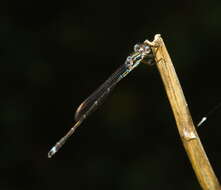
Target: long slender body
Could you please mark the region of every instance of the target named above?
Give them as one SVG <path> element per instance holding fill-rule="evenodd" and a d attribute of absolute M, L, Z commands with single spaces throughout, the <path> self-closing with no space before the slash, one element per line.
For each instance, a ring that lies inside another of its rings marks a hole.
<path fill-rule="evenodd" d="M 199 128 L 207 119 L 207 118 L 214 114 L 215 112 L 221 108 L 221 102 L 220 102 L 215 106 L 203 117 L 202 118 L 200 121 L 197 125 Z"/>
<path fill-rule="evenodd" d="M 48 156 L 50 158 L 61 148 L 69 137 L 73 134 L 76 129 L 83 121 L 90 114 L 98 108 L 104 101 L 110 92 L 116 85 L 116 84 L 135 68 L 139 65 L 144 58 L 152 58 L 152 52 L 150 48 L 146 43 L 139 45 L 135 45 L 134 49 L 134 53 L 127 57 L 127 58 L 124 64 L 117 69 L 105 82 L 95 91 L 82 103 L 80 105 L 77 110 L 75 114 L 75 118 L 76 124 L 69 130 L 67 134 L 58 141 L 54 147 L 49 151 Z"/>

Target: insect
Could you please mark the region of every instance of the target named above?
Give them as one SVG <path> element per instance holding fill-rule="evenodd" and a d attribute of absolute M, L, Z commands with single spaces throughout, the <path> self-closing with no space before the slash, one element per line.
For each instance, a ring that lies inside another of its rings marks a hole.
<path fill-rule="evenodd" d="M 197 123 L 197 127 L 200 127 L 208 118 L 209 117 L 217 111 L 218 111 L 218 110 L 221 106 L 221 102 L 220 102 L 215 106 L 203 117 L 202 118 L 198 124 Z"/>
<path fill-rule="evenodd" d="M 144 42 L 140 44 L 136 44 L 134 47 L 134 52 L 126 58 L 126 61 L 95 91 L 84 101 L 83 101 L 77 109 L 75 115 L 75 120 L 76 122 L 74 126 L 70 129 L 66 135 L 62 137 L 48 153 L 48 157 L 50 158 L 64 145 L 67 140 L 75 131 L 86 118 L 101 105 L 119 81 L 125 77 L 133 70 L 142 62 L 146 62 L 150 65 L 155 64 L 154 57 L 151 47 L 153 44 L 147 40 L 144 41 Z"/>

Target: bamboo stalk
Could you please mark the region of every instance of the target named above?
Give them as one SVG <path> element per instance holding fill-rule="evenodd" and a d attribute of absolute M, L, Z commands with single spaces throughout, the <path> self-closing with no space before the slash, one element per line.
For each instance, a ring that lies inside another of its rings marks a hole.
<path fill-rule="evenodd" d="M 156 62 L 157 67 L 163 81 L 166 92 L 174 115 L 179 133 L 186 151 L 191 163 L 198 180 L 203 190 L 220 190 L 220 186 L 217 178 L 212 168 L 202 145 L 200 139 L 194 126 L 188 106 L 186 101 L 178 78 L 174 67 L 166 48 L 162 38 L 158 35 L 156 35 L 154 41 L 149 43 L 154 47 L 152 47 Z"/>

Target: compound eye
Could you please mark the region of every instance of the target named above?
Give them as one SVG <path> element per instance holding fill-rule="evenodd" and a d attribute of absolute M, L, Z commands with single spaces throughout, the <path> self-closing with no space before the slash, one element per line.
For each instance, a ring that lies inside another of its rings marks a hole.
<path fill-rule="evenodd" d="M 149 46 L 145 45 L 144 48 L 145 53 L 148 54 L 152 51 L 151 50 Z"/>
<path fill-rule="evenodd" d="M 141 44 L 135 44 L 134 46 L 134 50 L 135 52 L 139 52 L 142 51 L 143 48 L 142 48 Z"/>

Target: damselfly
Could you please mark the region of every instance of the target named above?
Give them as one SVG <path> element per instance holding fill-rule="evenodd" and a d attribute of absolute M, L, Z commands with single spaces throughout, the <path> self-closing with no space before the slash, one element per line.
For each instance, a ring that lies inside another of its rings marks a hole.
<path fill-rule="evenodd" d="M 140 44 L 136 44 L 134 47 L 134 52 L 130 55 L 127 58 L 124 64 L 117 69 L 108 79 L 79 106 L 75 114 L 75 118 L 76 124 L 69 130 L 67 134 L 58 141 L 54 147 L 49 151 L 48 156 L 49 158 L 53 156 L 64 144 L 69 137 L 73 134 L 76 129 L 87 117 L 90 114 L 97 108 L 101 105 L 106 98 L 110 92 L 116 85 L 116 84 L 141 63 L 141 61 L 145 61 L 149 64 L 153 64 L 154 62 L 154 58 L 153 53 L 151 49 L 151 44 L 152 43 L 147 40 L 143 42 L 145 43 Z"/>
<path fill-rule="evenodd" d="M 221 108 L 221 102 L 220 102 L 214 107 L 203 117 L 202 118 L 198 124 L 197 123 L 197 127 L 201 126 L 208 118 L 209 117 L 213 114 L 219 109 Z"/>

